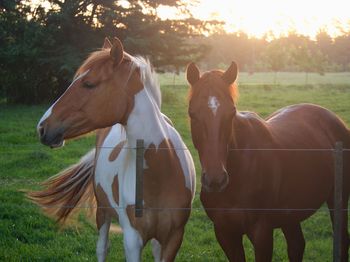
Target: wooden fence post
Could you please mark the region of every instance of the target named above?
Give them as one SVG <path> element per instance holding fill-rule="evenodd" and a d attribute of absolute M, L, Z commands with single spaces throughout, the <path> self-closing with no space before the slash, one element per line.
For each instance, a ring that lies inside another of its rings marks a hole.
<path fill-rule="evenodd" d="M 143 215 L 143 171 L 144 151 L 144 140 L 138 139 L 136 142 L 136 180 L 135 201 L 135 217 L 142 217 Z"/>
<path fill-rule="evenodd" d="M 343 185 L 343 142 L 336 142 L 334 156 L 335 162 L 335 173 L 334 196 L 334 216 L 333 239 L 333 262 L 340 262 L 342 258 L 342 218 L 342 207 Z"/>

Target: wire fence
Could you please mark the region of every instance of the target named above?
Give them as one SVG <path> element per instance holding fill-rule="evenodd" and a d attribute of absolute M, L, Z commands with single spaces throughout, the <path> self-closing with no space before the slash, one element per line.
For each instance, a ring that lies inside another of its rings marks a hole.
<path fill-rule="evenodd" d="M 228 148 L 227 151 L 292 151 L 317 152 L 333 152 L 337 149 L 333 148 Z M 2 150 L 6 149 L 5 148 L 9 149 L 18 148 L 28 148 L 28 150 L 37 149 L 41 149 L 44 151 L 48 151 L 45 146 L 39 145 L 11 145 L 9 146 L 2 146 Z M 150 147 L 146 149 L 149 150 L 169 150 L 182 151 L 189 150 L 188 148 L 184 147 L 156 147 L 154 148 Z M 93 148 L 100 149 L 113 149 L 117 147 L 115 146 L 96 146 Z M 126 150 L 137 150 L 137 147 L 129 146 L 124 146 L 119 148 L 119 149 Z M 350 148 L 343 148 L 342 150 L 345 152 L 349 152 Z M 77 149 L 77 147 L 73 146 L 72 145 L 71 149 Z M 6 152 L 0 152 L 1 153 L 8 153 Z"/>
<path fill-rule="evenodd" d="M 143 207 L 142 210 L 147 211 L 152 211 L 156 212 L 163 211 L 211 211 L 234 212 L 272 212 L 270 213 L 277 212 L 296 212 L 303 211 L 314 212 L 318 211 L 325 212 L 333 211 L 337 210 L 334 208 L 328 209 L 330 208 L 215 208 L 193 207 L 184 208 L 172 207 Z M 107 206 L 93 205 L 75 205 L 77 206 L 71 205 L 40 205 L 40 207 L 47 209 L 54 208 L 54 209 L 58 208 L 62 208 L 93 209 L 97 209 L 95 208 L 103 209 L 124 210 L 128 208 L 128 206 L 121 206 L 111 205 Z M 29 204 L 11 204 L 11 206 L 21 208 L 37 208 L 33 205 Z M 349 211 L 349 209 L 340 208 L 341 211 Z M 0 203 L 0 205 L 8 205 L 5 203 Z"/>
<path fill-rule="evenodd" d="M 239 213 L 243 212 L 254 213 L 270 213 L 268 214 L 282 213 L 289 214 L 295 212 L 327 212 L 332 211 L 334 214 L 334 222 L 333 261 L 341 261 L 341 251 L 342 241 L 341 237 L 342 227 L 342 213 L 349 210 L 349 208 L 343 208 L 341 204 L 343 200 L 342 198 L 343 192 L 343 156 L 345 152 L 350 152 L 350 148 L 343 148 L 341 144 L 337 143 L 334 148 L 231 148 L 227 148 L 227 152 L 274 152 L 278 153 L 282 152 L 311 153 L 332 153 L 334 158 L 334 176 L 335 178 L 334 183 L 335 189 L 334 208 L 329 209 L 325 207 L 317 208 L 257 208 L 243 207 L 239 208 L 231 207 L 212 207 L 208 208 L 202 207 L 189 207 L 185 208 L 171 207 L 156 207 L 144 206 L 143 193 L 143 170 L 144 154 L 146 150 L 161 150 L 184 151 L 190 149 L 183 147 L 149 147 L 145 147 L 143 141 L 140 145 L 138 140 L 137 146 L 125 146 L 118 148 L 121 150 L 135 150 L 138 156 L 136 162 L 138 175 L 136 180 L 135 207 L 135 217 L 142 217 L 145 212 L 154 212 L 191 211 L 200 212 L 209 211 L 233 213 Z M 124 210 L 128 206 L 118 206 L 79 205 L 75 206 L 67 205 L 43 205 L 44 208 L 55 208 L 104 209 Z M 39 152 L 48 152 L 42 146 L 22 145 L 6 145 L 1 148 L 0 154 L 7 154 L 12 153 L 11 150 L 18 148 L 32 150 L 39 150 Z M 23 179 L 15 181 L 0 179 L 0 185 L 18 184 L 18 182 L 25 181 L 26 185 L 38 185 L 42 184 L 36 180 L 27 180 Z M 30 203 L 16 204 L 12 203 L 11 206 L 21 208 L 36 208 L 36 206 Z M 114 146 L 100 146 L 95 149 L 102 149 L 111 150 L 117 148 Z M 0 202 L 0 206 L 7 206 L 8 203 Z M 196 196 L 200 195 L 197 191 Z M 19 153 L 15 151 L 13 153 Z"/>

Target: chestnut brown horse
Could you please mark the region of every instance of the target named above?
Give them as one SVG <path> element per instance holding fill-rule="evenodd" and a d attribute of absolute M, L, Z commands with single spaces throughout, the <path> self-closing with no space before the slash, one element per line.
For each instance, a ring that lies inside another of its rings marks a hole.
<path fill-rule="evenodd" d="M 187 79 L 190 84 L 189 111 L 193 143 L 199 154 L 202 171 L 201 178 L 202 182 L 201 201 L 209 217 L 213 222 L 217 239 L 230 261 L 246 261 L 241 237 L 246 234 L 254 246 L 256 261 L 271 261 L 273 252 L 273 228 L 281 228 L 287 240 L 289 261 L 302 261 L 305 243 L 300 223 L 314 213 L 325 201 L 332 210 L 334 195 L 334 168 L 333 151 L 336 141 L 343 141 L 346 148 L 350 148 L 350 132 L 341 119 L 327 109 L 311 104 L 301 104 L 284 107 L 264 120 L 253 112 L 240 112 L 236 110 L 235 101 L 237 94 L 237 87 L 234 83 L 237 76 L 237 67 L 234 62 L 225 72 L 214 70 L 201 75 L 197 66 L 192 63 L 187 67 Z M 343 208 L 347 209 L 350 181 L 350 157 L 348 153 L 344 157 L 344 169 Z M 343 211 L 342 249 L 343 261 L 348 261 L 348 250 L 347 211 Z"/>
<path fill-rule="evenodd" d="M 123 51 L 123 47 L 119 39 L 114 39 L 113 46 L 107 38 L 102 49 L 91 54 L 78 70 L 75 79 L 63 95 L 47 111 L 38 123 L 38 131 L 42 143 L 51 147 L 63 146 L 64 140 L 82 135 L 97 129 L 96 149 L 86 155 L 80 162 L 45 182 L 46 187 L 42 191 L 30 193 L 30 197 L 47 211 L 61 221 L 66 220 L 73 210 L 80 206 L 89 207 L 86 203 L 97 202 L 96 220 L 99 236 L 96 250 L 98 261 L 104 261 L 107 255 L 108 235 L 112 217 L 118 220 L 123 230 L 126 261 L 140 261 L 142 248 L 151 240 L 155 261 L 173 261 L 182 242 L 185 225 L 189 217 L 195 188 L 195 172 L 192 158 L 181 138 L 167 117 L 160 112 L 161 101 L 160 90 L 149 62 L 142 58 L 132 56 Z M 133 210 L 135 205 L 136 155 L 136 139 L 143 139 L 145 144 L 143 190 L 145 209 L 141 218 L 135 217 Z"/>

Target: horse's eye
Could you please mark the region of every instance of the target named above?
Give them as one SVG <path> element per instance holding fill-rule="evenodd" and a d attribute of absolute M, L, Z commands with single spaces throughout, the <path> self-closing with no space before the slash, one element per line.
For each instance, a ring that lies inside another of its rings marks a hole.
<path fill-rule="evenodd" d="M 83 87 L 89 89 L 95 88 L 96 86 L 96 84 L 94 84 L 88 81 L 84 81 L 83 83 Z"/>

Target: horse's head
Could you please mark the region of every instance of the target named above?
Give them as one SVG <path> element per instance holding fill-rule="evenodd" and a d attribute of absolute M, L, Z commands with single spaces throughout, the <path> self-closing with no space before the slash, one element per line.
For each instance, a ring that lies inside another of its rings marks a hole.
<path fill-rule="evenodd" d="M 110 126 L 116 123 L 125 123 L 133 106 L 133 98 L 135 93 L 142 89 L 142 84 L 138 70 L 133 70 L 133 66 L 132 57 L 123 51 L 123 46 L 119 40 L 115 38 L 112 43 L 106 38 L 102 49 L 91 54 L 90 56 L 77 71 L 74 79 L 63 95 L 48 109 L 39 122 L 37 128 L 42 143 L 49 146 L 54 147 L 62 146 L 65 139 L 73 138 L 99 128 Z"/>
<path fill-rule="evenodd" d="M 234 85 L 237 75 L 237 65 L 233 62 L 226 72 L 216 70 L 204 73 L 201 77 L 198 67 L 192 62 L 187 69 L 187 80 L 191 86 L 190 90 L 189 111 L 191 126 L 192 139 L 195 147 L 198 151 L 202 168 L 202 187 L 204 191 L 221 191 L 227 186 L 229 177 L 226 170 L 229 144 L 232 138 L 232 123 L 236 113 L 235 103 L 236 89 Z"/>

